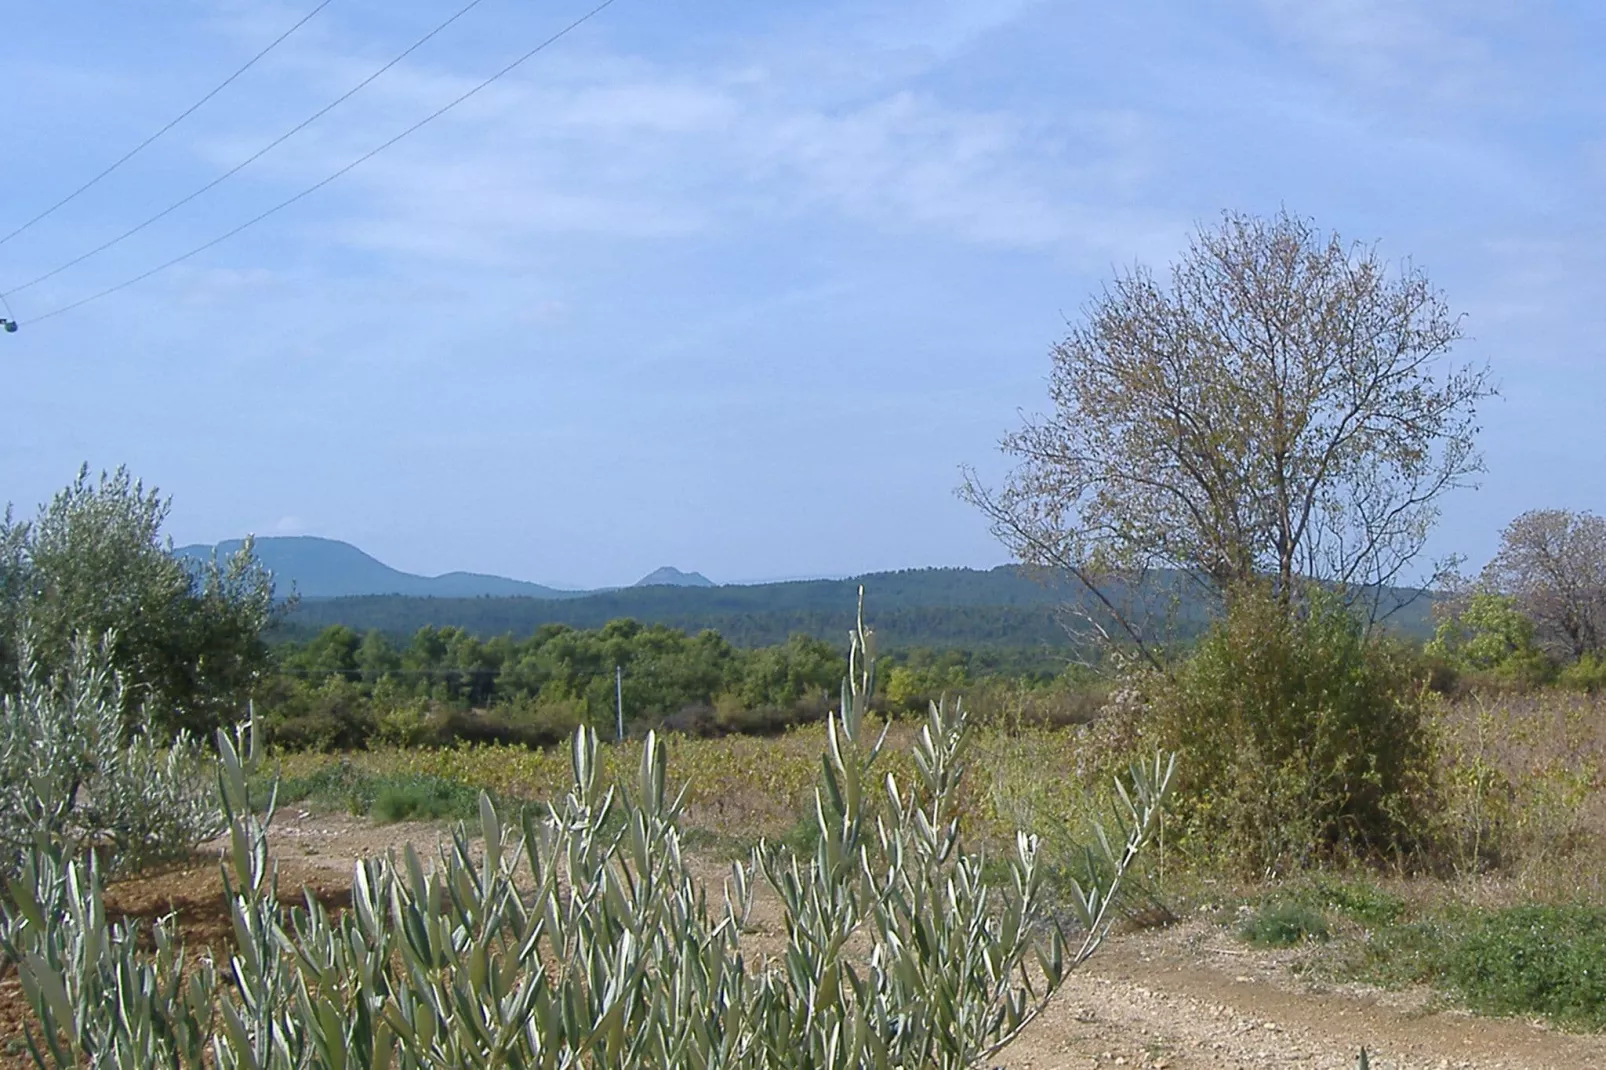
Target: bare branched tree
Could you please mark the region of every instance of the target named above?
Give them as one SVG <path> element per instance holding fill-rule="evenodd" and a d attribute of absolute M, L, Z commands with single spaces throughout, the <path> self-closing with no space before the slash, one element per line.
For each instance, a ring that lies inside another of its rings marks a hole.
<path fill-rule="evenodd" d="M 1606 519 L 1591 513 L 1543 508 L 1522 514 L 1502 531 L 1499 551 L 1482 573 L 1482 586 L 1513 597 L 1518 608 L 1534 622 L 1536 639 L 1547 654 L 1567 660 L 1606 653 Z"/>
<path fill-rule="evenodd" d="M 1199 229 L 1165 285 L 1142 266 L 1116 277 L 1053 350 L 1049 415 L 1030 418 L 1001 444 L 1019 463 L 1001 487 L 989 488 L 968 469 L 961 494 L 986 512 L 996 533 L 1024 564 L 1073 577 L 1087 592 L 1085 616 L 1108 634 L 1147 649 L 1155 637 L 1122 604 L 1156 568 L 1186 577 L 1217 596 L 1252 578 L 1268 578 L 1285 598 L 1305 579 L 1332 583 L 1378 612 L 1377 594 L 1421 554 L 1444 492 L 1465 484 L 1483 466 L 1475 446 L 1477 405 L 1494 393 L 1485 368 L 1449 365 L 1445 357 L 1461 337 L 1460 321 L 1420 271 L 1407 264 L 1394 271 L 1371 248 L 1350 245 L 1285 212 L 1270 219 L 1227 213 L 1218 227 Z"/>

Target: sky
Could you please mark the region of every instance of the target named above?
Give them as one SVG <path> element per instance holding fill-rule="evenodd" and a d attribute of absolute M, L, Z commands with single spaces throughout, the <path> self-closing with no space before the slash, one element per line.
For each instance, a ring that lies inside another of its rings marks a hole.
<path fill-rule="evenodd" d="M 1424 270 L 1466 321 L 1456 360 L 1489 364 L 1503 396 L 1483 411 L 1481 486 L 1448 497 L 1428 555 L 1488 559 L 1504 523 L 1532 507 L 1606 510 L 1606 6 L 1496 0 L 1153 0 L 1136 3 L 928 0 L 785 3 L 619 0 L 466 103 L 286 209 L 168 270 L 60 315 L 47 315 L 202 245 L 348 165 L 583 15 L 597 0 L 483 0 L 392 69 L 252 164 L 123 242 L 31 287 L 18 288 L 167 208 L 325 106 L 461 8 L 466 0 L 334 0 L 232 84 L 80 197 L 0 246 L 0 284 L 22 329 L 0 336 L 0 496 L 28 514 L 78 471 L 123 465 L 173 498 L 168 532 L 178 545 L 256 534 L 339 537 L 408 572 L 471 570 L 578 587 L 624 583 L 667 563 L 725 582 L 1007 561 L 980 515 L 954 495 L 965 464 L 995 483 L 1008 469 L 997 440 L 1047 403 L 1048 352 L 1109 278 L 1138 263 L 1161 271 L 1220 212 L 1295 213 Z M 6 51 L 0 65 L 0 235 L 20 226 L 155 132 L 317 5 L 316 0 L 45 4 L 0 0 Z"/>

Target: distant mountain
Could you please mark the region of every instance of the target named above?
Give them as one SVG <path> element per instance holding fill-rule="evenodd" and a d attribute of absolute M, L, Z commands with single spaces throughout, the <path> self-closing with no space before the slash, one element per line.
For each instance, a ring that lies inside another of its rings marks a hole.
<path fill-rule="evenodd" d="M 520 598 L 435 599 L 383 596 L 306 601 L 287 619 L 284 637 L 304 637 L 335 623 L 361 630 L 376 629 L 403 639 L 425 625 L 460 627 L 479 635 L 528 635 L 546 623 L 591 628 L 622 617 L 694 631 L 713 629 L 738 646 L 759 646 L 782 642 L 796 632 L 838 641 L 853 627 L 859 583 L 867 588 L 867 615 L 882 640 L 894 647 L 910 645 L 988 647 L 1032 646 L 1065 642 L 1052 608 L 1065 595 L 1044 588 L 1008 566 L 988 571 L 965 569 L 925 569 L 873 574 L 845 580 L 798 581 L 758 585 L 677 586 L 657 584 L 602 591 L 564 600 Z"/>
<path fill-rule="evenodd" d="M 573 598 L 588 593 L 563 590 L 497 576 L 457 571 L 430 577 L 406 573 L 386 565 L 356 547 L 342 541 L 310 536 L 260 537 L 255 542 L 256 556 L 274 576 L 277 595 L 287 597 L 293 590 L 306 600 L 381 595 L 441 598 L 518 597 L 549 599 Z M 211 546 L 198 544 L 176 548 L 174 556 L 206 562 L 214 552 L 224 557 L 239 550 L 242 540 L 230 540 Z"/>
<path fill-rule="evenodd" d="M 281 626 L 281 638 L 307 637 L 332 624 L 379 630 L 403 639 L 426 625 L 460 627 L 479 635 L 528 635 L 548 623 L 593 628 L 622 617 L 693 631 L 714 629 L 739 646 L 770 645 L 799 632 L 838 641 L 854 623 L 859 587 L 866 588 L 866 617 L 889 649 L 907 646 L 986 648 L 1063 647 L 1068 642 L 1055 609 L 1085 597 L 1073 586 L 1043 586 L 1012 565 L 992 569 L 928 568 L 869 574 L 851 578 L 717 585 L 698 573 L 662 567 L 630 587 L 573 592 L 503 577 L 457 572 L 429 578 L 393 569 L 348 543 L 321 537 L 263 537 L 256 541 L 257 556 L 273 574 L 280 597 L 299 592 L 301 605 Z M 1159 577 L 1148 595 L 1170 620 L 1177 639 L 1196 633 L 1209 617 L 1209 609 L 1172 578 Z M 1399 610 L 1388 620 L 1392 629 L 1419 637 L 1432 634 L 1431 597 L 1405 588 L 1385 590 L 1382 603 Z M 175 549 L 176 556 L 200 561 L 239 550 L 239 540 L 213 546 L 195 545 Z"/>
<path fill-rule="evenodd" d="M 637 587 L 660 586 L 691 587 L 715 587 L 714 583 L 700 573 L 694 572 L 687 573 L 671 566 L 664 566 L 654 571 L 636 582 L 633 586 Z"/>

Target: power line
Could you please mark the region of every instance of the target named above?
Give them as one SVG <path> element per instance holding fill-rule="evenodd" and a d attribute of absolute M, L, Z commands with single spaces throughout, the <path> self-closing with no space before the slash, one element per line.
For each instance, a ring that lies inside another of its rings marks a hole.
<path fill-rule="evenodd" d="M 28 230 L 97 184 L 196 111 L 242 75 L 325 8 L 333 0 L 324 0 L 192 105 L 93 177 L 59 200 L 7 234 L 0 238 L 1 246 Z"/>
<path fill-rule="evenodd" d="M 33 279 L 5 292 L 9 296 L 31 288 L 115 246 L 157 222 L 216 187 L 307 127 L 363 89 L 480 4 L 484 0 L 470 0 L 467 4 L 350 89 L 222 174 L 123 233 L 77 256 Z"/>
<path fill-rule="evenodd" d="M 214 247 L 321 189 L 474 96 L 611 6 L 616 0 L 603 0 L 599 4 L 478 84 L 381 144 L 358 157 L 323 179 L 213 239 L 116 285 L 33 318 L 27 322 L 39 322 L 68 312 L 132 286 Z"/>

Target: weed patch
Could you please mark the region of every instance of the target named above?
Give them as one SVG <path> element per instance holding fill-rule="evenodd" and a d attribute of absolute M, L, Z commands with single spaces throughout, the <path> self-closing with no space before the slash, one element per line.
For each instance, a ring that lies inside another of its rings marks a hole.
<path fill-rule="evenodd" d="M 478 811 L 479 792 L 461 783 L 433 777 L 411 777 L 379 787 L 369 811 L 371 817 L 384 824 L 408 820 L 470 820 Z"/>
<path fill-rule="evenodd" d="M 1367 934 L 1364 939 L 1347 942 L 1329 965 L 1337 976 L 1351 980 L 1357 980 L 1391 989 L 1398 989 L 1414 985 L 1429 985 L 1443 987 L 1447 961 L 1461 935 L 1459 926 L 1446 919 L 1438 918 L 1387 925 Z"/>
<path fill-rule="evenodd" d="M 1261 906 L 1247 917 L 1240 929 L 1241 937 L 1256 947 L 1290 947 L 1312 941 L 1326 941 L 1330 934 L 1326 918 L 1321 912 L 1305 903 L 1292 900 L 1278 900 Z"/>
<path fill-rule="evenodd" d="M 1587 1028 L 1606 1027 L 1606 909 L 1593 907 L 1528 905 L 1495 912 L 1471 928 L 1457 944 L 1447 960 L 1447 979 L 1474 1009 L 1492 1014 L 1542 1014 L 1564 1025 Z"/>
<path fill-rule="evenodd" d="M 478 814 L 479 790 L 458 780 L 418 773 L 373 774 L 345 762 L 281 780 L 279 797 L 282 802 L 304 802 L 325 807 L 341 809 L 355 816 L 370 816 L 378 821 L 388 823 L 410 820 L 471 820 Z"/>
<path fill-rule="evenodd" d="M 1402 919 L 1406 909 L 1405 900 L 1367 881 L 1343 881 L 1322 877 L 1313 884 L 1310 895 L 1313 905 L 1332 910 L 1361 925 L 1371 928 L 1390 926 Z"/>

